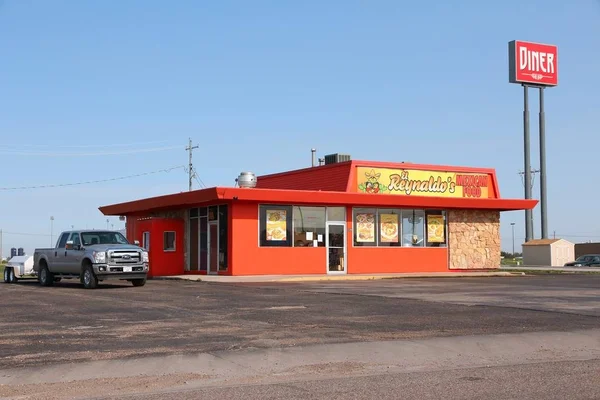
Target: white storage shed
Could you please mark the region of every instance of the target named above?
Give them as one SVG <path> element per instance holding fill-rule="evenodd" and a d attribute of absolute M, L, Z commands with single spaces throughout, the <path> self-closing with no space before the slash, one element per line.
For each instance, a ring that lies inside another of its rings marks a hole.
<path fill-rule="evenodd" d="M 562 266 L 566 263 L 574 260 L 575 244 L 563 239 L 535 239 L 523 244 L 523 265 L 530 266 Z"/>

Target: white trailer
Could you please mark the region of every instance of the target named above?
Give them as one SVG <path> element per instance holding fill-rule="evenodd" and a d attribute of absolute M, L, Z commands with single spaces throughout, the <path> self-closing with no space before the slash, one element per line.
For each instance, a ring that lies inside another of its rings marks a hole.
<path fill-rule="evenodd" d="M 19 279 L 30 278 L 37 278 L 37 274 L 35 272 L 33 267 L 34 263 L 34 257 L 29 255 L 22 256 L 16 256 L 10 259 L 5 267 L 4 274 L 4 283 L 16 283 Z"/>

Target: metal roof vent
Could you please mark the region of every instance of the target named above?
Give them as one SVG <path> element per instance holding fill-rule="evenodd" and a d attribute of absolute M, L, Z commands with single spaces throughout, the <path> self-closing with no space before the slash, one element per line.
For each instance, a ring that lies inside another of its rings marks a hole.
<path fill-rule="evenodd" d="M 240 188 L 252 188 L 256 187 L 257 181 L 256 175 L 252 172 L 241 172 L 236 180 L 236 182 Z"/>
<path fill-rule="evenodd" d="M 324 160 L 325 158 L 325 165 L 343 162 L 352 160 L 351 159 L 351 155 L 347 154 L 336 153 L 334 154 L 325 155 Z"/>

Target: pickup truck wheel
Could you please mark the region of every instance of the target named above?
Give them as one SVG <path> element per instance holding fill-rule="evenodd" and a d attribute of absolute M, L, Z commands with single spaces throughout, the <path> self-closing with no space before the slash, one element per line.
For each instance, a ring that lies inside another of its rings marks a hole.
<path fill-rule="evenodd" d="M 86 265 L 83 269 L 83 273 L 82 278 L 83 284 L 86 289 L 93 289 L 97 287 L 98 285 L 98 280 L 93 271 L 92 267 L 88 265 Z"/>
<path fill-rule="evenodd" d="M 146 280 L 145 278 L 143 279 L 134 279 L 131 281 L 134 287 L 141 287 L 145 285 L 146 284 Z"/>
<path fill-rule="evenodd" d="M 4 271 L 3 275 L 4 279 L 4 283 L 10 283 L 9 276 L 9 268 L 5 268 Z"/>
<path fill-rule="evenodd" d="M 53 274 L 49 271 L 47 265 L 44 264 L 40 266 L 39 279 L 39 283 L 43 286 L 52 286 L 54 282 L 54 278 Z"/>

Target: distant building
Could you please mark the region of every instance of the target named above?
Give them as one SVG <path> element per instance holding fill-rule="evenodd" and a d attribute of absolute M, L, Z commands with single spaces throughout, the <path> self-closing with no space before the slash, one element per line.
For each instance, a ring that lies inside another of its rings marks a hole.
<path fill-rule="evenodd" d="M 529 266 L 562 266 L 566 263 L 574 260 L 575 246 L 574 244 L 563 239 L 536 239 L 523 244 L 523 264 Z"/>

